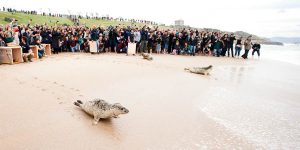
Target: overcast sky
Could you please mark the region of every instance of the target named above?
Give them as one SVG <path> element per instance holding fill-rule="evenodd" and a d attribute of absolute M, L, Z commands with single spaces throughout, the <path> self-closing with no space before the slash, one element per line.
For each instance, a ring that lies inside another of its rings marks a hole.
<path fill-rule="evenodd" d="M 244 31 L 264 37 L 272 37 L 276 36 L 293 37 L 300 36 L 300 0 L 173 0 L 171 1 L 161 0 L 87 0 L 77 1 L 73 0 L 0 0 L 0 6 L 7 6 L 19 9 L 34 9 L 38 11 L 42 10 L 48 12 L 48 11 L 78 14 L 94 13 L 98 12 L 99 16 L 108 14 L 114 17 L 134 18 L 139 19 L 145 19 L 162 23 L 169 25 L 174 24 L 174 20 L 179 19 L 183 19 L 186 25 L 203 28 L 215 28 L 227 31 Z"/>

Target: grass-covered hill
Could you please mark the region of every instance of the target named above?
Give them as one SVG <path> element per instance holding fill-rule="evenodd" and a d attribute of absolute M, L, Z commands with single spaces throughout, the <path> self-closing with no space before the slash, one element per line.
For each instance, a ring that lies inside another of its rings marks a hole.
<path fill-rule="evenodd" d="M 17 19 L 19 24 L 28 24 L 30 19 L 32 19 L 31 25 L 32 24 L 45 24 L 52 26 L 56 25 L 57 20 L 58 21 L 57 25 L 72 25 L 74 24 L 72 20 L 67 17 L 54 17 L 48 16 L 36 15 L 21 13 L 1 12 L 0 10 L 0 24 L 5 25 L 9 23 L 10 23 L 9 19 L 13 18 Z M 120 24 L 126 26 L 133 26 L 131 25 L 142 26 L 146 24 L 138 23 L 134 23 L 127 21 L 104 20 L 100 19 L 89 19 L 83 18 L 81 19 L 80 20 L 80 24 L 83 24 L 90 27 L 94 25 L 99 26 L 99 25 L 104 26 L 108 26 L 110 25 L 115 26 Z"/>

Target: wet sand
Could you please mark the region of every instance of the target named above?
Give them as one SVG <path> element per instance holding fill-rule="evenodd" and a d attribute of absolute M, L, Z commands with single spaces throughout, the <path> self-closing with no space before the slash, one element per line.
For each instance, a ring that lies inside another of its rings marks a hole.
<path fill-rule="evenodd" d="M 300 147 L 300 81 L 300 67 L 295 65 L 273 61 L 261 60 L 244 60 L 225 58 L 154 55 L 154 61 L 147 61 L 138 56 L 129 56 L 113 54 L 105 54 L 97 55 L 64 53 L 66 54 L 55 55 L 41 61 L 14 65 L 0 65 L 0 111 L 0 149 L 44 149 L 184 149 L 296 149 Z M 130 110 L 130 114 L 122 115 L 116 119 L 103 120 L 96 126 L 92 126 L 92 118 L 73 105 L 73 101 L 79 99 L 86 101 L 94 98 L 102 98 L 112 103 L 119 102 Z M 210 76 L 203 76 L 189 73 L 184 71 L 183 67 L 200 66 L 206 66 L 212 64 L 214 68 Z"/>

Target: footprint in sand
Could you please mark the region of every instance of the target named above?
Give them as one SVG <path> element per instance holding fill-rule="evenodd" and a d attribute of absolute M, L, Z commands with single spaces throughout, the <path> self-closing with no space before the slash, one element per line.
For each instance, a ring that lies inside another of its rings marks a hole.
<path fill-rule="evenodd" d="M 78 89 L 75 90 L 78 92 L 80 92 L 80 90 Z"/>
<path fill-rule="evenodd" d="M 34 77 L 35 80 L 38 80 L 38 77 Z"/>
<path fill-rule="evenodd" d="M 45 89 L 41 89 L 43 92 L 47 90 Z"/>
<path fill-rule="evenodd" d="M 61 86 L 62 87 L 64 87 L 63 83 Z"/>
<path fill-rule="evenodd" d="M 57 84 L 57 82 L 53 82 L 53 84 Z"/>
<path fill-rule="evenodd" d="M 83 95 L 78 95 L 79 97 L 83 97 Z"/>

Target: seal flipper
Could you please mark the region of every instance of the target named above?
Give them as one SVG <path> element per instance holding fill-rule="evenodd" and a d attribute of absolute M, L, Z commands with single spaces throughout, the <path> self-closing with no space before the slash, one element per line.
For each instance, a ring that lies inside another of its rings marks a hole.
<path fill-rule="evenodd" d="M 74 106 L 75 105 L 79 107 L 81 107 L 81 104 L 77 102 L 74 102 Z"/>
<path fill-rule="evenodd" d="M 76 101 L 80 104 L 82 104 L 84 103 L 80 100 L 78 100 Z"/>

